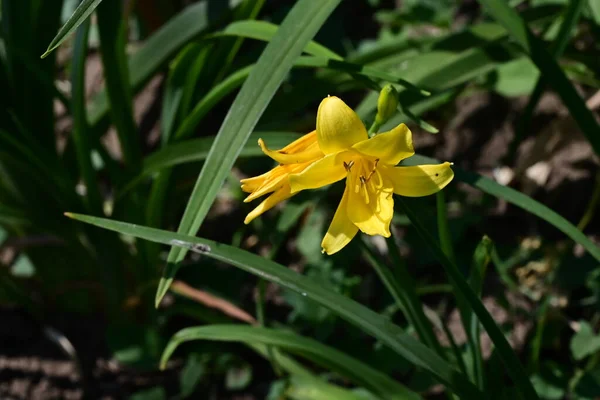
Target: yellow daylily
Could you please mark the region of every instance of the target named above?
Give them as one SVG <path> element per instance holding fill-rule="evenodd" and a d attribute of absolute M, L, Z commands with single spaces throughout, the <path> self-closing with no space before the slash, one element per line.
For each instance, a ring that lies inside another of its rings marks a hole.
<path fill-rule="evenodd" d="M 314 162 L 325 156 L 318 146 L 316 130 L 303 136 L 280 150 L 270 150 L 261 138 L 258 143 L 264 153 L 271 158 L 281 164 L 266 173 L 259 176 L 241 180 L 241 189 L 246 192 L 251 193 L 243 202 L 249 202 L 268 193 L 273 193 L 245 217 L 244 223 L 247 224 L 260 215 L 273 207 L 278 203 L 292 196 L 289 183 L 289 175 L 293 173 L 300 173 Z"/>
<path fill-rule="evenodd" d="M 403 123 L 388 132 L 379 134 L 369 139 L 366 129 L 356 113 L 337 97 L 327 97 L 321 103 L 317 113 L 316 136 L 318 145 L 324 156 L 299 170 L 289 173 L 290 196 L 302 190 L 318 188 L 346 178 L 346 186 L 343 196 L 329 228 L 322 242 L 323 251 L 330 255 L 340 250 L 349 243 L 359 230 L 370 235 L 390 236 L 389 226 L 392 218 L 394 205 L 393 194 L 412 197 L 418 197 L 432 194 L 444 188 L 452 179 L 454 175 L 449 162 L 436 165 L 429 165 L 402 167 L 394 167 L 402 160 L 414 154 L 411 131 Z"/>

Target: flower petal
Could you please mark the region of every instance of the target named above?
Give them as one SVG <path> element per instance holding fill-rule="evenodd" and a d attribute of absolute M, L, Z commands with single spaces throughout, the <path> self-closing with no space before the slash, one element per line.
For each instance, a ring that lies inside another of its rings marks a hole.
<path fill-rule="evenodd" d="M 276 204 L 293 196 L 294 195 L 290 193 L 290 189 L 288 185 L 286 185 L 276 191 L 262 202 L 253 210 L 247 215 L 244 221 L 244 224 L 248 224 L 254 219 L 275 206 Z"/>
<path fill-rule="evenodd" d="M 280 150 L 274 151 L 268 148 L 262 139 L 258 139 L 258 143 L 264 153 L 277 162 L 281 164 L 291 164 L 302 163 L 319 159 L 323 157 L 323 154 L 318 145 L 315 134 L 310 141 L 307 139 L 303 141 L 302 146 L 297 144 L 293 143 Z M 311 134 L 303 136 L 305 137 Z"/>
<path fill-rule="evenodd" d="M 283 174 L 272 179 L 268 180 L 261 186 L 255 190 L 243 200 L 244 204 L 250 202 L 264 195 L 274 191 L 280 188 L 287 183 L 287 175 Z"/>
<path fill-rule="evenodd" d="M 309 133 L 302 136 L 286 146 L 283 149 L 279 150 L 287 154 L 295 153 L 303 151 L 308 147 L 313 144 L 317 143 L 317 139 L 316 130 Z"/>
<path fill-rule="evenodd" d="M 250 193 L 256 190 L 262 186 L 268 178 L 269 179 L 272 175 L 272 170 L 257 176 L 248 178 L 240 180 L 241 186 L 242 191 Z"/>
<path fill-rule="evenodd" d="M 318 143 L 322 152 L 327 155 L 349 149 L 353 145 L 369 138 L 364 125 L 355 112 L 336 96 L 331 96 L 324 99 L 321 103 L 318 110 L 316 123 Z"/>
<path fill-rule="evenodd" d="M 329 155 L 313 163 L 301 173 L 295 174 L 291 174 L 289 178 L 291 187 L 291 192 L 296 193 L 302 190 L 309 189 L 313 189 L 328 185 L 343 179 L 347 173 L 345 168 L 343 159 L 350 156 L 349 152 Z"/>
<path fill-rule="evenodd" d="M 323 239 L 321 246 L 324 252 L 331 255 L 337 252 L 347 245 L 351 241 L 358 231 L 358 227 L 351 222 L 347 215 L 347 209 L 349 188 L 347 187 L 342 198 L 331 223 L 328 230 Z"/>
<path fill-rule="evenodd" d="M 381 235 L 389 238 L 390 234 L 389 226 L 393 215 L 393 197 L 391 191 L 383 190 L 374 191 L 372 185 L 362 183 L 356 174 L 352 174 L 349 184 L 349 191 L 347 213 L 349 219 L 363 232 L 370 235 Z"/>
<path fill-rule="evenodd" d="M 446 162 L 438 165 L 427 165 L 400 167 L 381 167 L 382 173 L 392 182 L 394 194 L 410 197 L 418 197 L 430 195 L 437 192 L 445 187 L 453 178 L 454 174 L 451 168 L 451 163 Z"/>
<path fill-rule="evenodd" d="M 382 164 L 391 165 L 395 165 L 404 159 L 415 154 L 412 141 L 412 133 L 405 124 L 400 124 L 395 128 L 387 132 L 379 134 L 372 138 L 353 145 L 352 147 L 361 154 L 379 159 Z"/>

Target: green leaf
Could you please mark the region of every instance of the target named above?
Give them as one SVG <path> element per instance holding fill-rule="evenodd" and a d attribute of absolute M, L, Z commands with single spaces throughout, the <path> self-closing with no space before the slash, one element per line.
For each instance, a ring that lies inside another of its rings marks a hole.
<path fill-rule="evenodd" d="M 544 43 L 532 33 L 525 22 L 516 11 L 511 8 L 505 0 L 479 0 L 496 20 L 503 25 L 520 46 L 527 52 L 540 71 L 541 74 L 561 98 L 565 105 L 594 150 L 596 154 L 600 154 L 600 126 L 587 106 L 556 61 L 545 47 Z"/>
<path fill-rule="evenodd" d="M 600 3 L 596 0 L 588 0 L 588 5 L 591 12 L 593 18 L 597 25 L 600 25 Z"/>
<path fill-rule="evenodd" d="M 506 97 L 515 97 L 530 94 L 533 90 L 539 75 L 539 71 L 529 59 L 524 58 L 520 58 L 502 65 L 497 68 L 497 79 L 494 83 L 494 90 Z"/>
<path fill-rule="evenodd" d="M 88 38 L 90 25 L 89 21 L 85 21 L 78 30 L 75 39 L 72 58 L 73 62 L 71 67 L 72 107 L 73 124 L 72 137 L 76 152 L 77 160 L 82 179 L 86 187 L 86 202 L 87 210 L 97 215 L 102 215 L 102 198 L 97 183 L 96 175 L 91 158 L 92 147 L 90 141 L 89 130 L 87 120 L 87 113 L 85 97 L 85 72 L 86 60 L 88 53 Z"/>
<path fill-rule="evenodd" d="M 515 135 L 510 145 L 508 157 L 508 164 L 516 157 L 516 152 L 523 137 L 528 130 L 535 110 L 540 99 L 546 87 L 546 81 L 539 76 L 539 71 L 535 70 L 535 74 L 537 82 L 529 99 L 528 103 L 523 112 L 519 123 L 516 128 Z M 577 23 L 584 4 L 584 0 L 573 0 L 568 5 L 557 36 L 550 49 L 552 56 L 557 59 L 561 56 L 571 37 L 572 32 Z M 531 67 L 528 67 L 529 71 L 530 76 L 532 72 Z M 530 82 L 523 82 L 525 84 L 529 86 Z M 518 74 L 522 72 L 513 71 Z"/>
<path fill-rule="evenodd" d="M 274 36 L 279 28 L 278 25 L 265 21 L 246 20 L 244 21 L 237 21 L 230 24 L 223 30 L 213 35 L 214 36 L 218 36 L 222 35 L 227 36 L 236 36 L 269 42 Z M 329 49 L 311 40 L 304 48 L 304 52 L 313 55 L 333 59 L 342 60 L 342 57 Z"/>
<path fill-rule="evenodd" d="M 40 57 L 43 58 L 47 57 L 50 53 L 64 42 L 70 34 L 74 32 L 91 14 L 100 3 L 103 0 L 83 0 L 66 23 L 61 28 L 49 45 L 45 53 Z"/>
<path fill-rule="evenodd" d="M 255 66 L 251 65 L 238 70 L 216 85 L 198 102 L 176 131 L 175 138 L 180 139 L 190 136 L 198 125 L 204 116 L 207 115 L 215 104 L 228 94 L 232 92 L 244 82 Z M 303 68 L 326 68 L 347 73 L 398 84 L 406 88 L 424 95 L 429 95 L 429 92 L 420 89 L 403 79 L 393 74 L 374 68 L 328 58 L 320 57 L 300 57 L 294 62 L 294 67 Z M 419 120 L 416 116 L 412 116 L 412 119 Z M 428 126 L 429 129 L 434 131 L 435 128 Z M 377 94 L 379 89 L 373 88 Z M 423 121 L 423 126 L 427 126 Z"/>
<path fill-rule="evenodd" d="M 178 229 L 179 233 L 195 234 L 199 228 L 236 159 L 261 115 L 281 83 L 304 48 L 341 0 L 325 0 L 317 2 L 310 0 L 299 0 L 286 17 L 277 33 L 266 47 L 230 109 L 222 125 L 196 183 Z M 173 248 L 169 254 L 166 267 L 158 287 L 155 304 L 158 305 L 166 293 L 175 274 L 179 263 L 185 256 L 187 249 Z"/>
<path fill-rule="evenodd" d="M 165 86 L 162 103 L 161 120 L 161 139 L 163 146 L 169 141 L 176 122 L 178 110 L 180 106 L 183 95 L 187 73 L 190 65 L 198 55 L 202 48 L 202 44 L 192 43 L 184 48 L 178 55 L 175 60 L 171 63 L 167 80 Z"/>
<path fill-rule="evenodd" d="M 456 393 L 467 398 L 481 398 L 482 394 L 460 373 L 429 349 L 386 318 L 352 300 L 333 291 L 329 288 L 279 264 L 235 247 L 212 241 L 191 236 L 95 217 L 68 213 L 68 217 L 123 234 L 172 246 L 179 246 L 207 257 L 222 261 L 300 294 L 327 308 L 363 331 L 376 338 L 413 364 L 424 369 L 446 384 Z M 278 347 L 285 347 L 278 343 L 269 343 Z M 255 339 L 260 341 L 261 334 Z"/>
<path fill-rule="evenodd" d="M 363 393 L 357 393 L 317 378 L 309 378 L 305 376 L 296 376 L 292 375 L 289 379 L 289 383 L 286 389 L 284 398 L 292 400 L 320 400 L 324 399 L 331 400 L 379 400 L 371 395 Z"/>
<path fill-rule="evenodd" d="M 0 203 L 0 225 L 7 226 L 26 226 L 31 225 L 33 221 L 24 213 L 20 210 L 11 208 Z M 0 242 L 1 240 L 1 235 L 3 231 L 2 231 L 0 227 Z"/>
<path fill-rule="evenodd" d="M 187 360 L 181 372 L 180 379 L 180 388 L 181 396 L 185 398 L 193 394 L 196 387 L 200 381 L 207 373 L 205 362 L 198 354 L 192 353 L 187 358 Z"/>
<path fill-rule="evenodd" d="M 157 386 L 152 388 L 142 390 L 130 396 L 127 400 L 163 400 L 167 399 L 167 395 L 164 387 Z"/>
<path fill-rule="evenodd" d="M 574 241 L 584 247 L 596 260 L 600 261 L 600 248 L 596 245 L 572 224 L 567 220 L 549 208 L 526 195 L 516 190 L 499 184 L 490 179 L 475 173 L 454 166 L 455 179 L 466 183 L 483 191 L 484 192 L 513 204 L 539 217 L 555 227 L 564 233 Z M 403 163 L 407 165 L 436 164 L 441 162 L 438 160 L 420 155 L 415 155 Z"/>
<path fill-rule="evenodd" d="M 353 358 L 335 349 L 312 339 L 299 336 L 291 332 L 282 331 L 259 327 L 252 327 L 240 325 L 211 325 L 206 326 L 187 328 L 180 331 L 172 337 L 163 353 L 161 363 L 163 367 L 179 345 L 185 342 L 196 340 L 236 341 L 252 344 L 272 345 L 285 350 L 290 353 L 301 356 L 326 368 L 337 371 L 354 382 L 365 387 L 386 399 L 416 399 L 421 398 L 396 381 Z"/>
<path fill-rule="evenodd" d="M 133 114 L 133 99 L 129 79 L 129 75 L 125 52 L 126 38 L 126 26 L 121 13 L 122 2 L 118 0 L 106 0 L 97 10 L 100 41 L 100 50 L 108 98 L 110 105 L 110 113 L 112 121 L 115 126 L 123 154 L 124 163 L 134 171 L 140 168 L 141 161 L 141 146 L 139 145 L 138 134 Z"/>
<path fill-rule="evenodd" d="M 409 272 L 406 264 L 400 255 L 399 249 L 393 238 L 387 240 L 388 251 L 393 262 L 393 269 L 385 265 L 375 254 L 373 250 L 368 247 L 365 240 L 361 240 L 361 245 L 364 257 L 371 265 L 403 314 L 418 334 L 421 341 L 426 344 L 443 358 L 447 359 L 445 351 L 440 344 L 432 328 L 431 324 L 424 313 L 422 305 L 415 290 L 416 286 L 415 282 Z"/>
<path fill-rule="evenodd" d="M 214 142 L 215 137 L 204 137 L 196 139 L 192 139 L 168 145 L 157 151 L 149 155 L 144 161 L 140 174 L 128 181 L 119 192 L 118 197 L 122 196 L 145 178 L 164 169 L 185 163 L 202 161 L 206 159 Z M 272 148 L 279 148 L 284 147 L 291 142 L 299 137 L 299 134 L 288 132 L 255 132 L 250 137 L 250 139 L 244 146 L 238 157 L 250 157 L 263 156 L 264 154 L 257 144 L 258 139 L 261 138 Z"/>
<path fill-rule="evenodd" d="M 493 248 L 493 243 L 489 237 L 484 235 L 474 251 L 468 281 L 469 284 L 477 296 L 481 298 L 485 273 L 490 262 Z M 468 334 L 472 343 L 474 348 L 471 349 L 472 365 L 473 370 L 472 375 L 479 388 L 484 388 L 484 374 L 483 359 L 481 345 L 481 333 L 480 324 L 472 310 L 469 310 L 465 320 L 465 330 L 468 330 Z"/>
<path fill-rule="evenodd" d="M 158 31 L 148 38 L 140 48 L 128 59 L 129 79 L 132 93 L 137 93 L 159 69 L 166 65 L 169 60 L 182 48 L 192 40 L 206 31 L 214 24 L 218 23 L 224 17 L 220 14 L 209 21 L 207 1 L 202 1 L 188 7 L 164 24 Z M 95 97 L 89 111 L 89 123 L 97 131 L 103 123 L 107 124 L 107 117 L 110 106 L 108 100 L 106 91 L 102 91 Z"/>
<path fill-rule="evenodd" d="M 571 352 L 575 360 L 581 360 L 586 357 L 595 353 L 600 350 L 600 336 L 594 333 L 591 325 L 587 322 L 583 320 L 579 322 L 580 329 L 572 338 L 570 345 Z"/>
<path fill-rule="evenodd" d="M 401 198 L 397 198 L 398 204 L 402 207 L 423 240 L 428 245 L 442 265 L 454 289 L 455 296 L 470 307 L 490 337 L 509 375 L 515 384 L 516 388 L 522 399 L 527 400 L 539 399 L 520 362 L 503 333 L 465 279 L 455 263 L 450 260 L 439 246 L 435 239 L 423 224 L 420 216 Z M 464 317 L 462 306 L 460 315 Z"/>

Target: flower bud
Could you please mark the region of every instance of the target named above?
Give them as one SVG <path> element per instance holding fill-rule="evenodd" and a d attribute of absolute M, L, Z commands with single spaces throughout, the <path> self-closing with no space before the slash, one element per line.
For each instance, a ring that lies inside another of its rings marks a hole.
<path fill-rule="evenodd" d="M 380 92 L 378 100 L 377 108 L 376 123 L 380 125 L 383 124 L 396 113 L 399 102 L 398 101 L 398 93 L 394 87 L 390 84 L 387 84 Z"/>

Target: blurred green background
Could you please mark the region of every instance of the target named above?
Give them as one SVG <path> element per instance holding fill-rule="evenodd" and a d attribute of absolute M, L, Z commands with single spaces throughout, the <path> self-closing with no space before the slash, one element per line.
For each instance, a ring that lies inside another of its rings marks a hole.
<path fill-rule="evenodd" d="M 74 21 L 78 0 L 0 0 L 0 399 L 96 399 L 364 399 L 453 398 L 431 371 L 392 351 L 382 337 L 341 318 L 333 296 L 329 304 L 249 273 L 194 251 L 181 260 L 170 290 L 156 309 L 155 297 L 170 247 L 111 232 L 64 217 L 67 211 L 194 235 L 243 249 L 296 271 L 332 293 L 367 306 L 400 332 L 419 338 L 481 392 L 471 397 L 448 385 L 459 398 L 513 399 L 529 383 L 541 399 L 600 399 L 600 259 L 598 218 L 600 133 L 600 1 L 596 0 L 322 0 L 110 0 L 81 2 L 91 11 L 53 52 L 40 59 L 61 27 Z M 392 82 L 399 91 L 400 110 L 381 130 L 406 122 L 412 130 L 419 164 L 435 159 L 454 162 L 456 177 L 441 196 L 405 200 L 407 207 L 419 213 L 423 229 L 438 237 L 444 254 L 464 277 L 508 340 L 523 368 L 523 382 L 517 382 L 501 361 L 510 356 L 480 329 L 476 318 L 464 319 L 461 291 L 446 276 L 436 252 L 421 237 L 410 214 L 397 207 L 390 239 L 362 236 L 331 258 L 322 254 L 320 244 L 342 194 L 343 184 L 299 195 L 245 226 L 242 219 L 257 204 L 244 204 L 239 179 L 260 174 L 274 166 L 255 143 L 260 136 L 272 148 L 280 148 L 315 127 L 316 110 L 323 97 L 334 94 L 350 105 L 369 127 L 376 114 L 378 87 Z M 192 326 L 208 327 L 174 352 L 164 369 L 159 369 L 160 356 L 176 331 Z M 428 343 L 416 322 L 425 317 L 433 336 Z M 195 212 L 200 229 L 181 229 Z M 255 92 L 256 111 L 243 108 Z M 278 44 L 282 59 L 269 61 Z M 282 45 L 304 49 L 302 57 Z M 416 317 L 403 307 L 417 304 Z M 389 279 L 401 286 L 390 290 Z"/>

